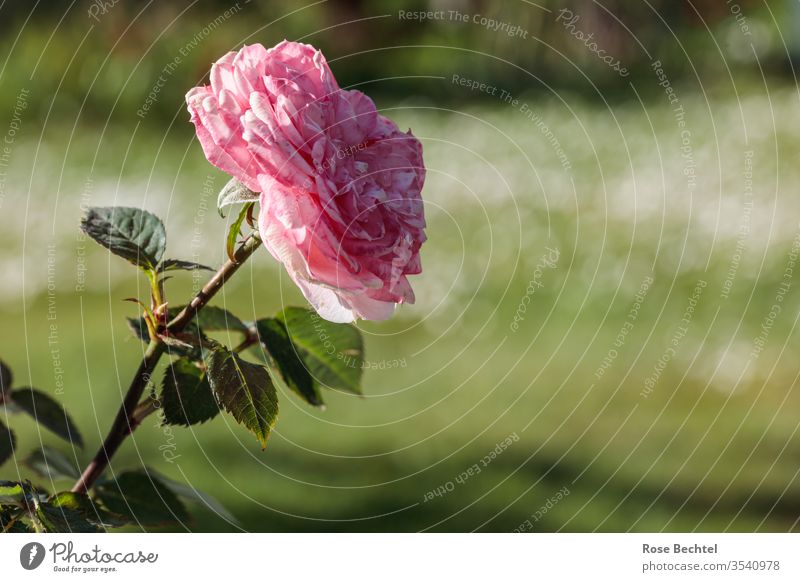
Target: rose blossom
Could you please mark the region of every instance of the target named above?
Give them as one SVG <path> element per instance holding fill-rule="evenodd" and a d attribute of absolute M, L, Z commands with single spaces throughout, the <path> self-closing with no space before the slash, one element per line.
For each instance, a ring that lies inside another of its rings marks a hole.
<path fill-rule="evenodd" d="M 259 229 L 266 248 L 283 266 L 321 317 L 336 322 L 349 322 L 358 318 L 381 320 L 390 317 L 397 303 L 414 303 L 414 295 L 406 275 L 421 273 L 419 250 L 426 237 L 423 204 L 420 194 L 425 176 L 421 143 L 409 132 L 403 134 L 391 120 L 377 113 L 374 102 L 360 91 L 340 89 L 322 53 L 309 45 L 285 41 L 268 50 L 258 43 L 225 55 L 212 66 L 209 86 L 194 87 L 185 97 L 200 142 L 208 160 L 260 195 Z"/>

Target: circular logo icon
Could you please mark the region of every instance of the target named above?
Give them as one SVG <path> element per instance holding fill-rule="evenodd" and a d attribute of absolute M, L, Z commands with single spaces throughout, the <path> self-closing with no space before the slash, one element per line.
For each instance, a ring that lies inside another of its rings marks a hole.
<path fill-rule="evenodd" d="M 41 543 L 35 542 L 30 542 L 23 546 L 20 552 L 20 562 L 23 568 L 27 570 L 33 570 L 40 566 L 45 557 L 45 548 Z"/>

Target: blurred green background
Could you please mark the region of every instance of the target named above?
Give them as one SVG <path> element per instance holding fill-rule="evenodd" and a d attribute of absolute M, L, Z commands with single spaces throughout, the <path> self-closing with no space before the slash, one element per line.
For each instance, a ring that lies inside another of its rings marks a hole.
<path fill-rule="evenodd" d="M 56 2 L 0 4 L 0 132 L 6 137 L 0 165 L 1 358 L 15 370 L 16 382 L 56 394 L 77 420 L 88 446 L 72 451 L 22 417 L 2 418 L 18 432 L 18 457 L 0 468 L 6 480 L 30 475 L 17 461 L 43 442 L 68 451 L 83 466 L 108 428 L 143 348 L 123 322 L 137 311 L 125 298 L 146 295 L 146 285 L 128 265 L 78 237 L 77 224 L 86 205 L 144 206 L 167 222 L 170 255 L 216 265 L 223 261 L 226 223 L 215 214 L 215 196 L 227 178 L 207 163 L 188 123 L 182 95 L 205 78 L 213 60 L 244 43 L 302 40 L 323 49 L 342 87 L 356 87 L 370 94 L 383 112 L 423 140 L 428 175 L 425 191 L 429 241 L 422 250 L 424 273 L 413 280 L 418 300 L 387 323 L 359 323 L 366 337 L 365 399 L 331 393 L 326 411 L 311 410 L 291 394 L 281 394 L 281 417 L 265 453 L 252 436 L 224 415 L 188 430 L 164 430 L 151 416 L 111 464 L 116 471 L 146 465 L 217 497 L 239 520 L 232 524 L 203 507 L 178 531 L 515 531 L 778 531 L 797 530 L 800 517 L 797 359 L 800 106 L 796 77 L 800 15 L 797 2 L 495 2 L 467 0 L 272 2 Z M 265 251 L 226 287 L 216 303 L 252 320 L 303 299 Z M 168 297 L 180 304 L 197 284 L 188 273 L 168 282 Z M 624 77 L 600 60 L 599 49 L 625 66 Z M 446 16 L 422 21 L 400 14 L 431 10 Z M 509 436 L 514 442 L 484 466 L 482 460 Z M 487 85 L 474 91 L 453 81 L 453 75 Z M 559 250 L 555 266 L 540 266 L 549 249 Z M 457 480 L 477 462 L 481 472 Z"/>

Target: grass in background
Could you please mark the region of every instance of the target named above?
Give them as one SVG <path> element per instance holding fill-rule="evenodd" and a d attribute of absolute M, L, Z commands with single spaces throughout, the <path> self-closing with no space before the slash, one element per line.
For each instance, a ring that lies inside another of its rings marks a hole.
<path fill-rule="evenodd" d="M 673 120 L 664 102 L 615 108 L 619 130 L 609 123 L 609 112 L 587 104 L 566 112 L 556 102 L 535 105 L 568 154 L 572 170 L 565 171 L 546 136 L 516 110 L 496 107 L 449 113 L 422 108 L 393 110 L 390 114 L 424 141 L 429 175 L 425 191 L 430 241 L 423 250 L 424 273 L 413 282 L 419 301 L 386 324 L 363 323 L 368 360 L 376 365 L 364 375 L 365 398 L 330 394 L 325 412 L 312 410 L 289 393 L 282 394 L 278 426 L 265 453 L 247 432 L 222 415 L 206 425 L 166 432 L 150 417 L 111 464 L 115 471 L 147 464 L 219 498 L 248 530 L 513 530 L 539 512 L 533 530 L 785 530 L 795 528 L 800 506 L 797 490 L 796 347 L 797 291 L 791 289 L 758 360 L 746 362 L 776 294 L 797 229 L 798 201 L 787 186 L 798 182 L 797 153 L 796 95 L 774 90 L 769 103 L 755 92 L 744 101 L 744 117 L 763 124 L 744 144 L 735 100 L 714 102 L 715 122 L 704 117 L 700 99 L 688 99 L 699 185 L 689 193 Z M 5 279 L 0 288 L 0 356 L 14 368 L 18 381 L 55 392 L 48 327 L 55 321 L 64 375 L 63 400 L 83 431 L 88 450 L 74 452 L 84 465 L 110 424 L 143 347 L 127 331 L 123 318 L 136 312 L 123 298 L 146 293 L 127 265 L 86 242 L 87 290 L 76 294 L 80 203 L 141 205 L 166 218 L 170 255 L 215 264 L 222 262 L 224 222 L 216 217 L 215 194 L 225 181 L 181 130 L 160 134 L 114 126 L 101 135 L 96 129 L 46 129 L 42 147 L 34 140 L 18 143 L 4 208 L 18 219 L 0 233 L 5 271 L 23 276 Z M 215 300 L 248 320 L 302 299 L 265 251 Z M 743 215 L 743 170 L 746 150 L 754 150 L 756 191 L 751 226 L 729 298 L 721 298 Z M 673 340 L 699 280 L 707 282 L 677 348 L 646 399 L 641 394 L 646 380 Z M 630 331 L 605 373 L 597 377 L 646 277 L 654 278 Z M 62 446 L 25 419 L 12 419 L 22 456 L 41 442 Z M 212 531 L 237 529 L 206 510 L 186 528 Z M 181 303 L 191 292 L 191 274 L 170 281 L 170 300 Z M 533 278 L 540 282 L 515 333 L 510 327 Z M 547 247 L 560 250 L 556 268 L 536 269 Z M 519 438 L 484 466 L 481 461 L 511 434 Z M 769 106 L 783 122 L 774 134 L 764 129 Z M 48 295 L 48 244 L 53 245 L 54 271 Z M 547 502 L 566 486 L 570 494 L 549 507 Z M 455 479 L 476 464 L 482 469 L 459 483 Z M 16 479 L 13 461 L 2 467 L 3 476 Z M 400 360 L 400 367 L 380 370 L 382 363 Z M 430 491 L 453 489 L 426 501 Z M 56 320 L 47 320 L 54 300 Z"/>

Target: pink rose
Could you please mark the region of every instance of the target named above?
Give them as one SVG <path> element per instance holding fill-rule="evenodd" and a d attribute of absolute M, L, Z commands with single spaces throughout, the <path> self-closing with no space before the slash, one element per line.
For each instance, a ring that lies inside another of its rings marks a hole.
<path fill-rule="evenodd" d="M 421 143 L 410 133 L 402 133 L 392 121 L 378 113 L 371 99 L 359 91 L 340 89 L 321 52 L 306 44 L 285 41 L 268 50 L 258 43 L 227 54 L 212 66 L 209 86 L 194 87 L 185 97 L 200 142 L 209 161 L 260 195 L 259 229 L 266 248 L 285 266 L 289 275 L 321 316 L 333 322 L 349 322 L 358 318 L 380 320 L 390 317 L 397 303 L 414 303 L 414 295 L 406 276 L 421 273 L 419 250 L 426 237 L 423 203 L 420 195 L 425 176 Z"/>

